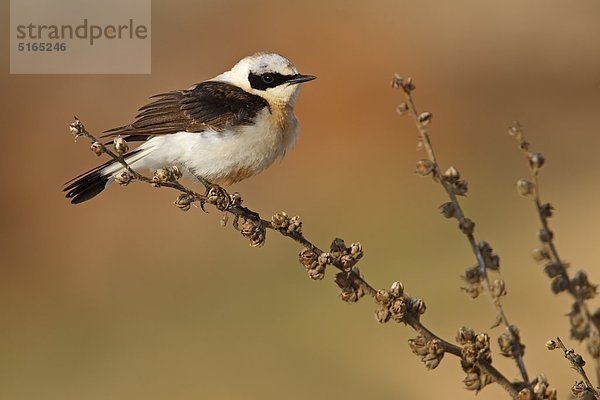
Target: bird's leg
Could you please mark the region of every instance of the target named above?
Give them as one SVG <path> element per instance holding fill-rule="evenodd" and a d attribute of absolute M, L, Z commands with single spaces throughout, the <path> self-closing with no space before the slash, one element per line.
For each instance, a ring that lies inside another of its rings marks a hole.
<path fill-rule="evenodd" d="M 202 177 L 202 176 L 194 174 L 194 176 L 205 188 L 205 194 L 207 195 L 210 190 L 213 186 L 214 185 L 207 180 Z"/>
<path fill-rule="evenodd" d="M 215 205 L 220 211 L 227 211 L 230 207 L 235 206 L 239 207 L 244 212 L 245 216 L 258 221 L 261 219 L 259 214 L 245 207 L 241 206 L 241 200 L 237 194 L 234 194 L 234 196 L 229 195 L 223 188 L 216 184 L 214 184 L 202 177 L 194 174 L 195 177 L 202 183 L 206 190 L 205 192 L 206 200 L 200 202 L 201 209 L 206 212 L 204 205 L 207 202 Z M 235 220 L 233 224 L 238 224 Z M 235 197 L 237 195 L 237 200 Z"/>

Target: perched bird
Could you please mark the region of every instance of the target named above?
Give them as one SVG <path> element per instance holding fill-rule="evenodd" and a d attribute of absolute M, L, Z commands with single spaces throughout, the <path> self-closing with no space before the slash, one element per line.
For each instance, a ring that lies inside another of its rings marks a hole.
<path fill-rule="evenodd" d="M 152 96 L 155 100 L 139 109 L 139 113 L 133 123 L 106 131 L 104 137 L 122 137 L 128 142 L 142 142 L 139 146 L 124 155 L 124 159 L 134 171 L 143 168 L 156 169 L 173 166 L 205 183 L 228 185 L 258 174 L 284 155 L 294 144 L 299 128 L 294 110 L 299 88 L 298 84 L 315 79 L 315 76 L 299 74 L 297 68 L 286 58 L 276 53 L 260 52 L 242 59 L 230 70 L 214 78 L 194 85 L 186 90 L 178 90 Z M 73 179 L 65 184 L 66 197 L 76 204 L 89 200 L 98 194 L 124 170 L 123 165 L 115 160 L 111 160 Z"/>

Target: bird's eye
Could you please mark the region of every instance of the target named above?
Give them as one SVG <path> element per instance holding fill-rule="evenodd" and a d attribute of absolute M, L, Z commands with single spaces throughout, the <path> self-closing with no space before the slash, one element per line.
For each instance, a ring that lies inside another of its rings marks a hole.
<path fill-rule="evenodd" d="M 274 76 L 271 74 L 267 73 L 267 74 L 262 75 L 262 79 L 264 83 L 269 84 L 273 83 L 274 81 Z"/>

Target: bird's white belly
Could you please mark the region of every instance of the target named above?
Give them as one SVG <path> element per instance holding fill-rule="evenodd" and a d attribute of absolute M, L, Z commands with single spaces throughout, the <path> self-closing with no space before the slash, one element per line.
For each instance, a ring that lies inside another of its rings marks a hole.
<path fill-rule="evenodd" d="M 213 183 L 231 184 L 257 174 L 269 166 L 279 157 L 283 157 L 286 151 L 294 144 L 297 131 L 297 123 L 295 117 L 291 115 L 285 129 L 281 129 L 280 125 L 272 123 L 273 118 L 266 108 L 256 119 L 258 123 L 253 125 L 238 127 L 234 130 L 221 132 L 209 131 L 196 133 L 184 132 L 154 137 L 139 147 L 145 154 L 133 166 L 155 169 L 171 165 L 178 165 L 193 175 L 201 177 Z"/>

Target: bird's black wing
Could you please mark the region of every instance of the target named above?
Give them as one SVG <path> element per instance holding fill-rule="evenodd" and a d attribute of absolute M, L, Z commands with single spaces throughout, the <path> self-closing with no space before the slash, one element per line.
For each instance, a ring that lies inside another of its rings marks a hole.
<path fill-rule="evenodd" d="M 207 81 L 198 84 L 187 90 L 174 91 L 153 96 L 156 100 L 140 108 L 134 123 L 105 131 L 104 137 L 114 137 L 118 135 L 124 136 L 128 141 L 143 141 L 154 135 L 170 134 L 183 131 L 192 132 L 201 132 L 209 129 L 219 132 L 225 131 L 228 127 L 251 124 L 256 115 L 263 109 L 269 106 L 268 102 L 260 96 L 254 95 L 236 86 L 223 82 Z"/>

